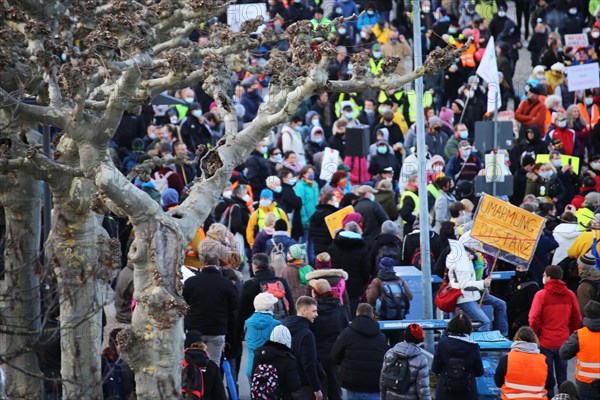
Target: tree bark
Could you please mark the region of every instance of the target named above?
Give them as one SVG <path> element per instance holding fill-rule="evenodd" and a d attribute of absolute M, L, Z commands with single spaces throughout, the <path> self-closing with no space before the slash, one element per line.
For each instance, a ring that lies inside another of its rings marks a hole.
<path fill-rule="evenodd" d="M 50 180 L 54 202 L 51 231 L 46 246 L 46 255 L 56 274 L 60 299 L 61 344 L 62 358 L 61 373 L 63 381 L 63 399 L 102 399 L 101 345 L 102 341 L 102 309 L 104 304 L 102 285 L 108 280 L 107 268 L 113 268 L 113 259 L 107 234 L 101 225 L 102 217 L 91 210 L 91 202 L 95 189 L 92 182 L 84 178 L 64 176 Z M 60 161 L 68 165 L 79 166 L 79 159 L 75 143 L 67 137 L 63 137 L 59 146 L 61 157 Z"/>
<path fill-rule="evenodd" d="M 42 376 L 39 368 L 37 356 L 33 351 L 33 345 L 39 333 L 41 322 L 40 274 L 41 268 L 38 258 L 39 252 L 41 217 L 41 183 L 24 173 L 16 171 L 2 178 L 0 197 L 5 210 L 6 222 L 5 277 L 0 282 L 0 342 L 0 359 L 7 376 L 7 393 L 9 399 L 40 399 L 42 395 Z"/>

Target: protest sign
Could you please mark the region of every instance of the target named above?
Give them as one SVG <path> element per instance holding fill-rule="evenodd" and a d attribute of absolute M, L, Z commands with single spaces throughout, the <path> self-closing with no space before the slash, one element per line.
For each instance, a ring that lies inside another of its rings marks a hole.
<path fill-rule="evenodd" d="M 565 47 L 569 47 L 577 48 L 581 46 L 585 46 L 586 47 L 589 45 L 588 38 L 586 33 L 581 33 L 577 34 L 566 34 L 565 37 Z"/>
<path fill-rule="evenodd" d="M 528 265 L 532 257 L 545 222 L 544 218 L 489 195 L 484 195 L 479 204 L 470 236 L 483 244 L 481 250 L 489 254 L 511 263 L 516 264 Z"/>
<path fill-rule="evenodd" d="M 335 237 L 336 231 L 342 229 L 342 222 L 345 216 L 351 213 L 354 213 L 354 209 L 352 206 L 348 206 L 343 208 L 336 212 L 325 217 L 325 221 L 331 236 L 333 238 Z"/>
<path fill-rule="evenodd" d="M 578 157 L 565 155 L 561 155 L 562 166 L 568 165 L 572 165 L 573 171 L 577 176 L 579 174 L 580 164 L 580 158 Z M 549 162 L 549 154 L 537 154 L 536 157 L 536 163 L 544 163 Z"/>
<path fill-rule="evenodd" d="M 321 170 L 320 174 L 319 179 L 324 181 L 329 182 L 332 177 L 333 173 L 335 173 L 338 167 L 339 151 L 328 147 L 323 150 L 323 157 L 321 165 Z"/>
<path fill-rule="evenodd" d="M 568 81 L 568 90 L 572 92 L 574 91 L 600 87 L 599 63 L 592 63 L 590 64 L 586 64 L 567 67 L 566 69 Z"/>
<path fill-rule="evenodd" d="M 241 26 L 243 22 L 253 19 L 259 16 L 267 17 L 267 13 L 266 4 L 258 3 L 251 4 L 236 4 L 228 6 L 227 11 L 227 23 L 230 27 L 233 32 L 239 32 Z"/>

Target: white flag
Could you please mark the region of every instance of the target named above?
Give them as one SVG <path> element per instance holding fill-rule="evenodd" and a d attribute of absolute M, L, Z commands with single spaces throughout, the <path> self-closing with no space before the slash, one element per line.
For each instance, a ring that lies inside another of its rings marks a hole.
<path fill-rule="evenodd" d="M 498 109 L 501 105 L 501 99 L 499 83 L 497 62 L 495 45 L 493 37 L 490 37 L 482 59 L 476 73 L 479 76 L 488 83 L 488 91 L 487 95 L 488 101 L 487 108 L 487 112 L 493 112 L 496 108 L 496 98 Z"/>

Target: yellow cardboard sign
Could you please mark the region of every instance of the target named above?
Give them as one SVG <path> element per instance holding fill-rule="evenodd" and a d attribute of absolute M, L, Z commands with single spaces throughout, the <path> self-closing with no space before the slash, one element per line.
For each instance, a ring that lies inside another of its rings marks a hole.
<path fill-rule="evenodd" d="M 503 252 L 516 256 L 515 262 L 525 262 L 529 263 L 532 257 L 545 222 L 544 218 L 508 203 L 486 194 L 480 201 L 477 212 L 471 232 L 471 237 L 496 249 L 496 255 L 500 256 Z"/>
<path fill-rule="evenodd" d="M 580 158 L 575 156 L 561 155 L 562 165 L 564 166 L 569 164 L 573 166 L 573 172 L 577 175 L 579 174 L 580 162 Z M 537 154 L 536 157 L 536 163 L 544 163 L 549 162 L 549 154 Z"/>
<path fill-rule="evenodd" d="M 349 205 L 349 206 L 343 208 L 336 212 L 329 215 L 325 217 L 325 222 L 327 226 L 332 238 L 335 238 L 336 231 L 342 229 L 342 222 L 345 216 L 351 213 L 355 213 L 353 206 Z"/>

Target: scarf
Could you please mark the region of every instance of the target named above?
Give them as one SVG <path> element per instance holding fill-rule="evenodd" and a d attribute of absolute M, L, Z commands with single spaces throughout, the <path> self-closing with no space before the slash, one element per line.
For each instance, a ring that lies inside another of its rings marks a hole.
<path fill-rule="evenodd" d="M 304 179 L 305 183 L 309 184 L 312 187 L 314 187 L 314 181 L 309 179 Z"/>
<path fill-rule="evenodd" d="M 538 345 L 535 343 L 528 342 L 515 340 L 511 345 L 511 350 L 519 351 L 522 352 L 535 354 L 539 354 L 540 352 Z"/>

